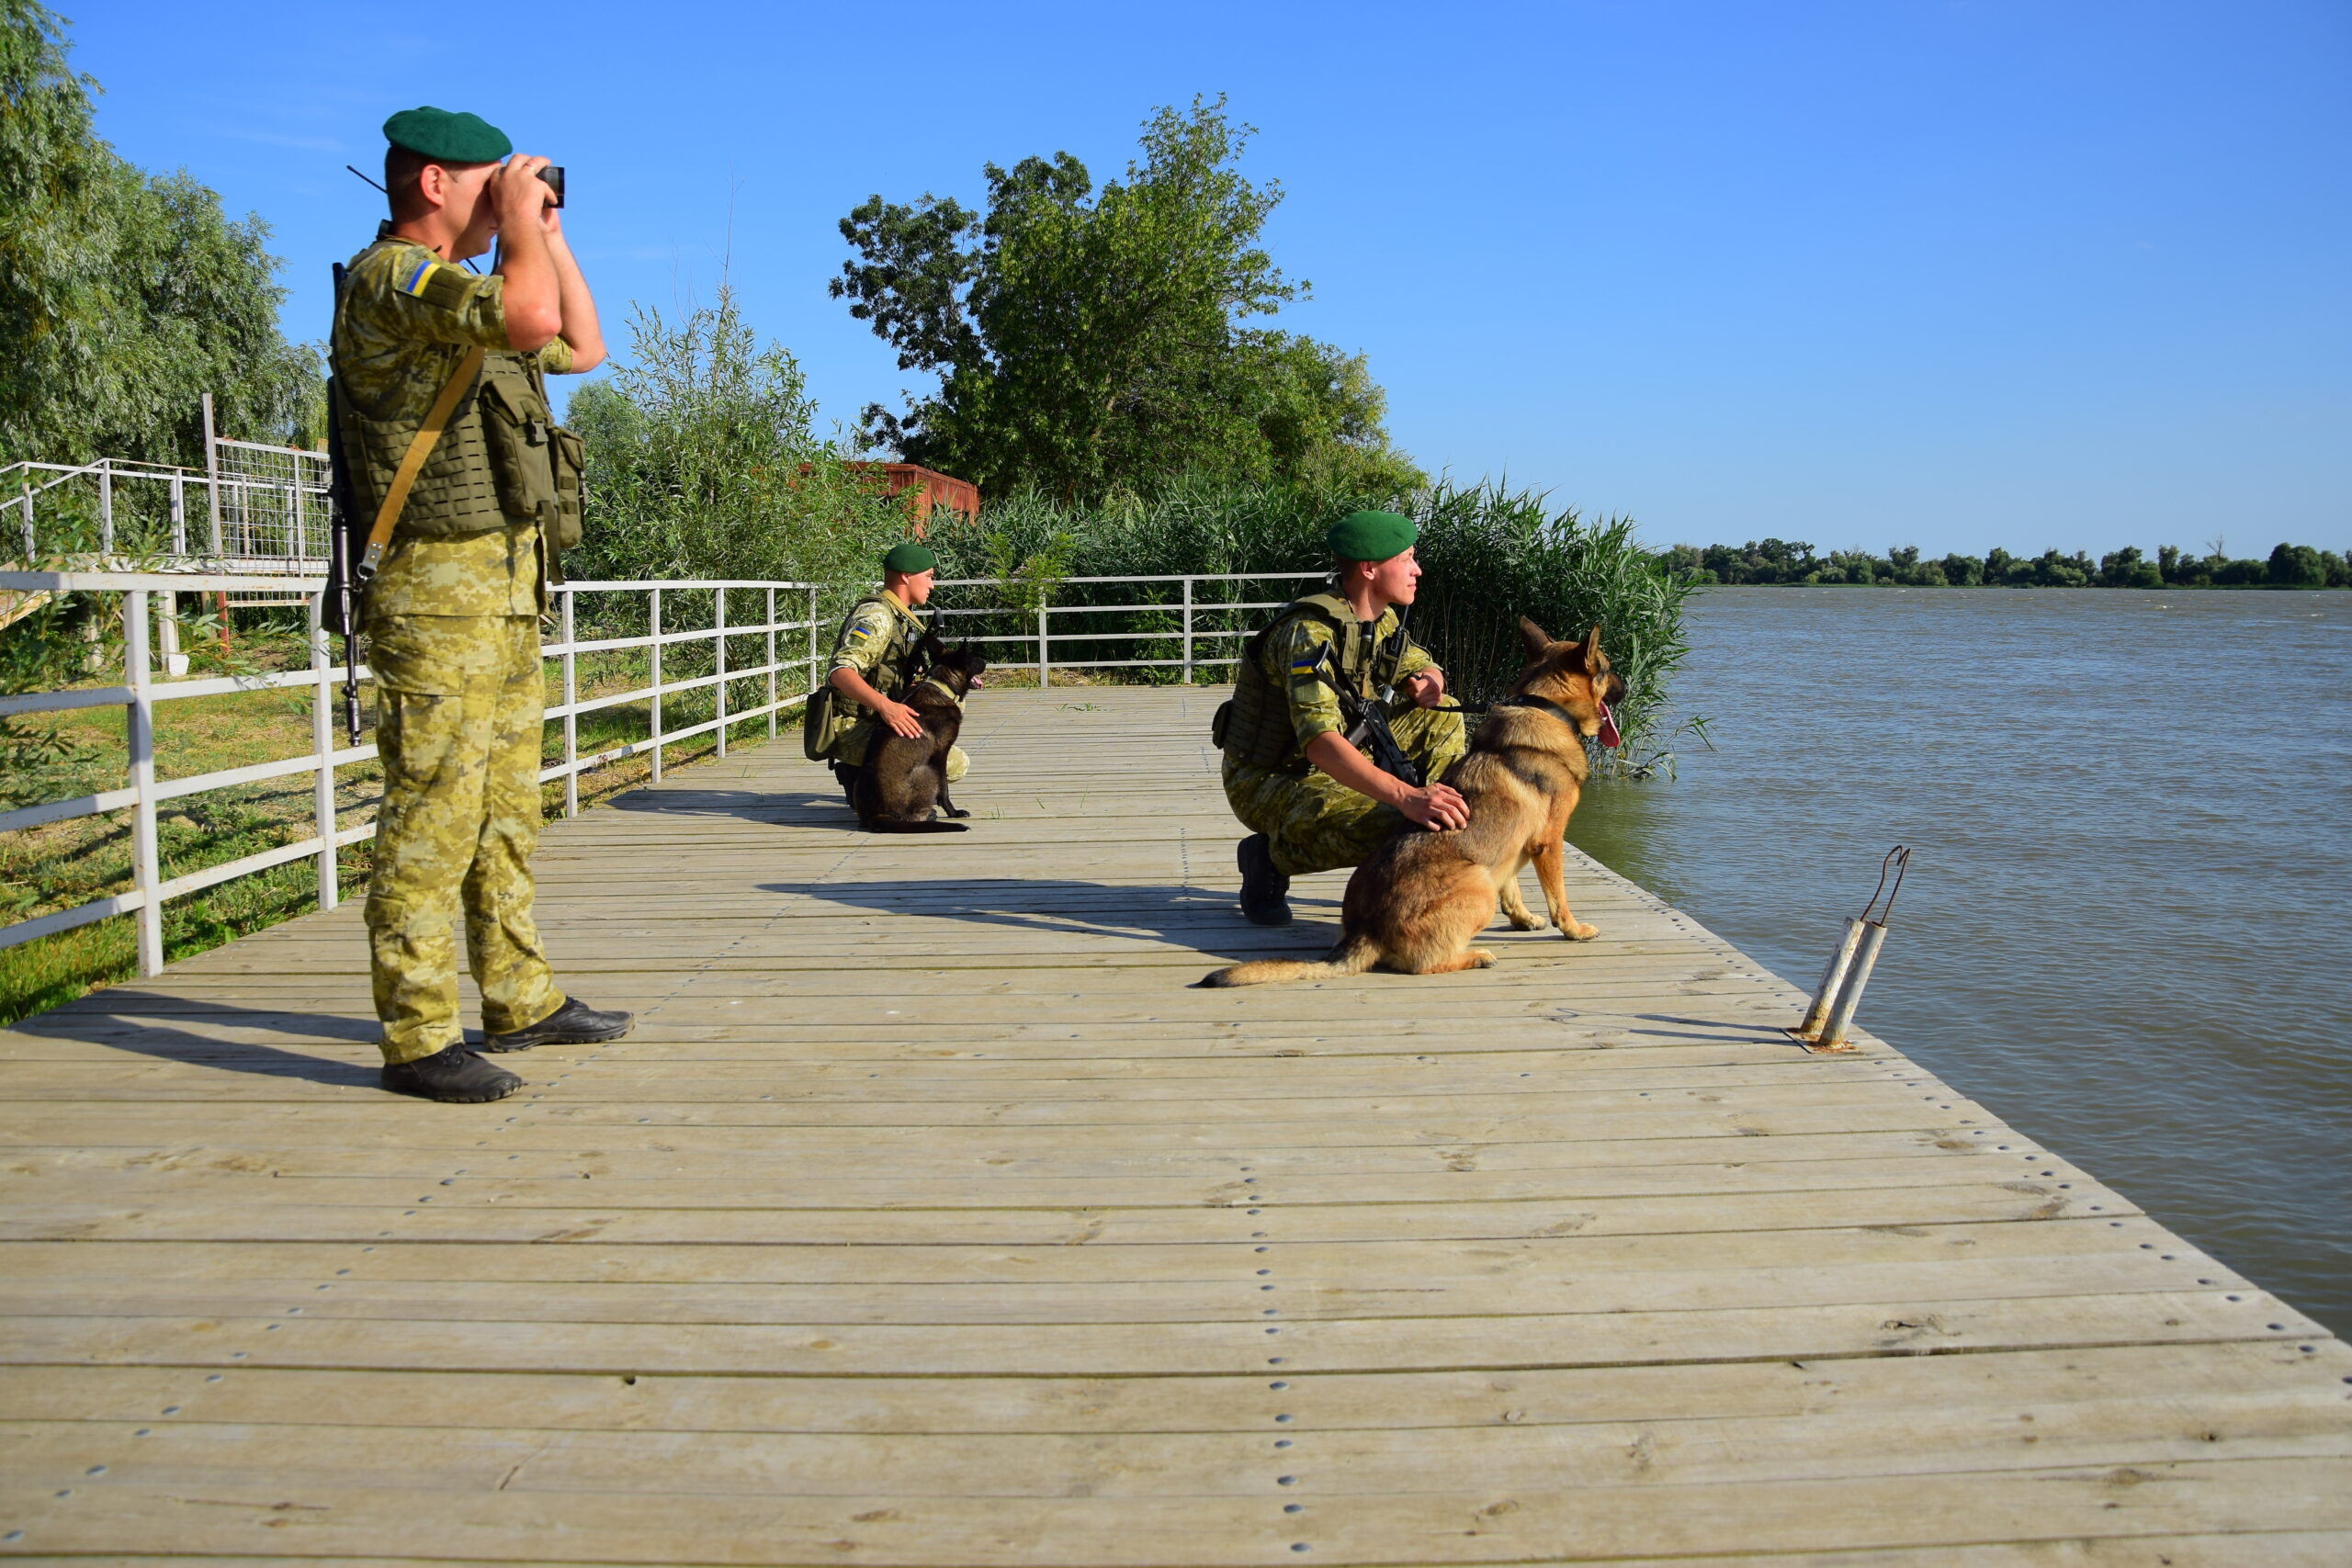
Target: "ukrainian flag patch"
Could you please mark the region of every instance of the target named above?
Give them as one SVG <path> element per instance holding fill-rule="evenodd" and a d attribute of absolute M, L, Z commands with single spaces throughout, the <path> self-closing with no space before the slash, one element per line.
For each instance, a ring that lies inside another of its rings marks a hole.
<path fill-rule="evenodd" d="M 417 298 L 423 298 L 428 286 L 441 264 L 428 256 L 420 261 L 413 269 L 396 278 L 394 286 L 398 291 Z"/>
<path fill-rule="evenodd" d="M 1294 673 L 1311 673 L 1318 670 L 1322 662 L 1319 656 L 1295 660 L 1289 667 Z"/>

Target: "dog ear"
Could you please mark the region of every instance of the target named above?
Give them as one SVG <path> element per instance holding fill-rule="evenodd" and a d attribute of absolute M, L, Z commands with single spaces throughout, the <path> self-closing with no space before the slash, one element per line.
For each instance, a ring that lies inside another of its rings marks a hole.
<path fill-rule="evenodd" d="M 1584 666 L 1589 671 L 1606 668 L 1606 661 L 1600 649 L 1600 626 L 1597 623 L 1589 628 L 1579 650 Z"/>
<path fill-rule="evenodd" d="M 1552 641 L 1545 631 L 1529 617 L 1523 615 L 1519 618 L 1518 628 L 1531 660 L 1544 658 L 1551 646 Z"/>
<path fill-rule="evenodd" d="M 926 631 L 918 640 L 913 650 L 914 656 L 924 664 L 935 664 L 944 653 L 944 646 L 935 634 Z"/>

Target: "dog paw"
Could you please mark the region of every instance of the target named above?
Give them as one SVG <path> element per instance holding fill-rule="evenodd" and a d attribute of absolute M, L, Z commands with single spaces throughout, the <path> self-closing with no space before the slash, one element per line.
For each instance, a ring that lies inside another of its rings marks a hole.
<path fill-rule="evenodd" d="M 945 808 L 945 815 L 950 818 L 958 819 L 968 818 L 972 814 L 969 809 Z"/>
<path fill-rule="evenodd" d="M 1595 939 L 1600 933 L 1597 926 L 1573 920 L 1562 928 L 1563 939 L 1574 942 L 1584 942 Z"/>
<path fill-rule="evenodd" d="M 1498 962 L 1496 955 L 1488 950 L 1470 949 L 1465 954 L 1471 967 L 1483 968 L 1495 966 Z"/>
<path fill-rule="evenodd" d="M 1505 918 L 1514 930 L 1526 931 L 1539 929 L 1544 922 L 1531 912 L 1523 911 L 1505 911 Z"/>

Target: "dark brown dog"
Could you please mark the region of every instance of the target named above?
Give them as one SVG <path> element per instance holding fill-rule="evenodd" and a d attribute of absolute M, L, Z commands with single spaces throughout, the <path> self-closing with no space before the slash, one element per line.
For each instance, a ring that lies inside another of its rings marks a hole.
<path fill-rule="evenodd" d="M 1566 904 L 1564 877 L 1563 832 L 1589 773 L 1584 739 L 1600 733 L 1613 744 L 1614 731 L 1607 705 L 1626 690 L 1601 651 L 1597 626 L 1581 644 L 1555 641 L 1524 616 L 1518 624 L 1531 660 L 1512 689 L 1512 697 L 1544 705 L 1497 705 L 1474 736 L 1468 754 L 1445 778 L 1470 805 L 1470 823 L 1460 830 L 1400 829 L 1351 874 L 1343 900 L 1341 941 L 1320 962 L 1263 961 L 1240 964 L 1212 973 L 1201 984 L 1226 987 L 1351 975 L 1377 966 L 1408 974 L 1438 974 L 1493 964 L 1493 953 L 1468 945 L 1500 908 L 1515 928 L 1529 931 L 1539 923 L 1525 907 L 1516 880 L 1521 867 L 1534 863 L 1552 921 L 1568 941 L 1590 940 L 1598 930 L 1575 919 Z"/>
<path fill-rule="evenodd" d="M 954 818 L 970 815 L 953 807 L 945 774 L 948 753 L 960 733 L 963 700 L 986 671 L 985 658 L 968 646 L 944 652 L 937 639 L 926 634 L 916 649 L 927 666 L 902 700 L 918 714 L 924 733 L 915 738 L 900 737 L 885 727 L 876 733 L 851 790 L 851 803 L 864 827 L 872 832 L 967 832 L 961 822 L 935 820 L 934 808 Z"/>

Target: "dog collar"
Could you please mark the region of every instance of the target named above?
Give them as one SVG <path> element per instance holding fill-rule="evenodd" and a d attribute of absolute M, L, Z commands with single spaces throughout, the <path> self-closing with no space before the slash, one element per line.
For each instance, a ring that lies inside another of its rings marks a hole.
<path fill-rule="evenodd" d="M 963 697 L 933 677 L 926 676 L 913 683 L 918 687 L 928 687 L 941 694 L 960 709 L 963 705 Z"/>
<path fill-rule="evenodd" d="M 1544 712 L 1567 725 L 1581 739 L 1582 733 L 1579 723 L 1574 716 L 1563 707 L 1546 699 L 1532 695 L 1519 695 L 1501 699 L 1492 705 L 1498 707 L 1525 707 Z"/>

